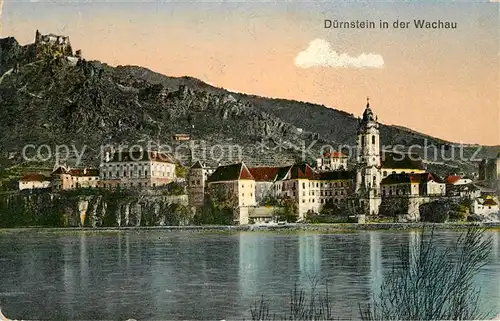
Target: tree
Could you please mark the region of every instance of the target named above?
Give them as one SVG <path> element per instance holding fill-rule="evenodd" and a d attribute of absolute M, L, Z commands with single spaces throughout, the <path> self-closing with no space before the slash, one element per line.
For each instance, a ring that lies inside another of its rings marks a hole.
<path fill-rule="evenodd" d="M 488 319 L 479 310 L 479 291 L 473 286 L 473 278 L 477 273 L 487 262 L 491 246 L 491 239 L 484 235 L 484 229 L 474 228 L 461 235 L 453 246 L 444 248 L 437 246 L 438 242 L 432 230 L 428 233 L 425 228 L 421 233 L 421 241 L 414 246 L 401 249 L 398 256 L 401 265 L 394 264 L 392 269 L 382 283 L 379 294 L 369 306 L 360 308 L 361 315 L 363 320 L 471 320 Z"/>
<path fill-rule="evenodd" d="M 296 203 L 292 198 L 288 197 L 285 197 L 280 200 L 282 207 L 279 212 L 278 215 L 278 220 L 283 221 L 292 222 L 296 222 L 298 215 L 298 208 Z"/>

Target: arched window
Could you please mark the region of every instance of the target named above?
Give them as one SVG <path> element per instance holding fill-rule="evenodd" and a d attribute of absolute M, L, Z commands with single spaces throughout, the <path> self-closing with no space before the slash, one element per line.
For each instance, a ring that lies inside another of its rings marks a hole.
<path fill-rule="evenodd" d="M 372 144 L 375 144 L 375 139 L 376 141 L 375 135 L 372 135 Z"/>

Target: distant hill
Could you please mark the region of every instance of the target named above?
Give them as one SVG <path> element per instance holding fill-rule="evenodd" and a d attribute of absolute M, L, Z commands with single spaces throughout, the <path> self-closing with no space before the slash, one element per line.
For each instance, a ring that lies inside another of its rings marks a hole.
<path fill-rule="evenodd" d="M 312 161 L 318 156 L 321 145 L 354 145 L 358 121 L 352 114 L 316 104 L 230 92 L 222 88 L 217 88 L 191 77 L 169 77 L 138 66 L 111 67 L 101 62 L 70 58 L 34 44 L 20 46 L 13 37 L 0 39 L 0 153 L 8 167 L 22 162 L 21 153 L 25 144 L 35 144 L 88 146 L 84 158 L 88 163 L 97 164 L 101 144 L 145 144 L 151 141 L 176 147 L 182 143 L 172 141 L 172 135 L 178 133 L 190 134 L 193 143 L 199 146 L 206 145 L 205 155 L 200 148 L 179 148 L 180 159 L 187 165 L 195 158 L 205 160 L 213 164 L 235 162 L 237 154 L 250 165 L 282 165 L 302 160 L 302 152 L 298 147 L 317 143 L 305 154 L 306 160 Z M 381 124 L 381 144 L 409 146 L 426 142 L 450 153 L 452 143 L 401 127 Z M 427 163 L 429 167 L 440 172 L 474 171 L 476 164 L 470 161 L 444 161 L 440 158 Z M 483 147 L 476 158 L 495 156 L 499 147 Z M 215 144 L 228 146 L 224 157 L 217 159 L 209 155 L 213 152 L 218 157 L 217 148 L 211 149 Z M 466 147 L 465 155 L 471 156 L 478 147 Z M 243 150 L 239 153 L 234 145 L 240 145 Z"/>

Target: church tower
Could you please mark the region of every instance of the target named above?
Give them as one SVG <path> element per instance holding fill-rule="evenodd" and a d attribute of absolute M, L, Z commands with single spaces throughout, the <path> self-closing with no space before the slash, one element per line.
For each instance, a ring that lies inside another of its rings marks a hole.
<path fill-rule="evenodd" d="M 357 134 L 357 164 L 356 187 L 356 191 L 360 199 L 360 205 L 368 215 L 377 215 L 381 201 L 380 194 L 381 170 L 380 145 L 379 125 L 370 105 L 369 98 L 367 98 L 367 104 L 361 120 L 360 118 Z"/>

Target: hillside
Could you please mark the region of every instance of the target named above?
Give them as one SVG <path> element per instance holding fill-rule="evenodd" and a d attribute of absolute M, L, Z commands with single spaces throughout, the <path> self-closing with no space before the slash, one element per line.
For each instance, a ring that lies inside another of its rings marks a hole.
<path fill-rule="evenodd" d="M 186 166 L 195 158 L 204 159 L 213 164 L 234 162 L 240 159 L 252 165 L 281 165 L 302 159 L 301 147 L 318 141 L 305 155 L 309 162 L 318 156 L 321 145 L 354 145 L 358 120 L 354 116 L 339 110 L 309 103 L 234 93 L 210 85 L 191 77 L 168 77 L 138 66 L 124 66 L 112 67 L 100 62 L 74 58 L 42 50 L 35 44 L 20 46 L 13 37 L 0 39 L 0 149 L 3 167 L 13 166 L 22 162 L 21 151 L 26 144 L 57 146 L 64 144 L 81 148 L 86 145 L 84 159 L 88 163 L 97 165 L 102 144 L 145 145 L 151 142 L 177 147 L 181 144 L 171 140 L 174 133 L 186 133 L 190 135 L 195 148 L 180 147 L 177 155 Z M 382 145 L 404 145 L 421 144 L 425 141 L 449 152 L 451 143 L 400 127 L 381 125 Z M 452 161 L 444 165 L 439 158 L 428 165 L 441 172 L 456 171 L 473 171 L 475 163 Z M 476 158 L 496 155 L 496 148 L 482 148 Z M 216 145 L 226 145 L 225 155 L 220 155 L 220 148 L 210 149 Z M 468 147 L 465 154 L 471 156 L 476 148 Z M 46 160 L 48 167 L 55 159 Z M 241 145 L 242 151 L 238 151 L 235 145 Z"/>

